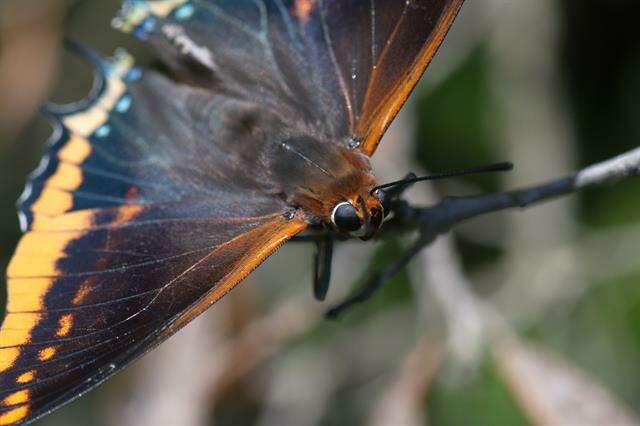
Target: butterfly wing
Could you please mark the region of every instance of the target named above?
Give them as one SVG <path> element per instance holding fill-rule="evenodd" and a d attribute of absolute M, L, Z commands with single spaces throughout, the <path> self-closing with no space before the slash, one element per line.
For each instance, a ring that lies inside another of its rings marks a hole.
<path fill-rule="evenodd" d="M 190 79 L 204 85 L 245 93 L 249 97 L 258 98 L 265 107 L 271 105 L 284 112 L 293 121 L 305 121 L 338 143 L 350 139 L 360 142 L 360 150 L 372 156 L 380 139 L 428 65 L 455 18 L 464 0 L 188 0 L 162 0 L 154 2 L 129 0 L 115 24 L 151 43 L 172 67 Z"/>
<path fill-rule="evenodd" d="M 453 22 L 464 0 L 418 0 L 405 2 L 403 10 L 399 10 L 397 1 L 387 0 L 378 3 L 379 7 L 376 15 L 382 17 L 377 24 L 373 20 L 369 27 L 372 32 L 372 66 L 363 71 L 368 70 L 368 81 L 364 94 L 360 93 L 361 111 L 355 132 L 358 139 L 362 141 L 361 149 L 368 155 L 373 155 L 381 138 L 421 77 L 437 51 Z M 369 3 L 373 7 L 375 1 Z"/>
<path fill-rule="evenodd" d="M 8 269 L 8 313 L 0 329 L 0 425 L 28 422 L 87 391 L 154 346 L 220 298 L 285 241 L 308 226 L 304 220 L 289 210 L 280 198 L 267 196 L 257 185 L 261 171 L 250 171 L 259 177 L 249 180 L 240 160 L 229 157 L 220 144 L 203 143 L 220 124 L 208 122 L 225 99 L 241 99 L 309 127 L 337 142 L 358 141 L 363 152 L 371 155 L 383 133 L 438 47 L 463 0 L 343 0 L 130 0 L 116 24 L 149 41 L 190 86 L 179 85 L 153 72 L 143 76 L 124 57 L 110 64 L 100 63 L 101 79 L 89 101 L 70 109 L 53 110 L 60 124 L 45 159 L 33 176 L 19 206 L 25 234 Z"/>
<path fill-rule="evenodd" d="M 19 205 L 25 232 L 7 269 L 8 297 L 7 314 L 0 328 L 0 425 L 27 423 L 86 392 L 142 354 L 154 347 L 228 292 L 286 240 L 307 227 L 282 201 L 252 191 L 250 185 L 235 187 L 222 184 L 217 173 L 209 166 L 224 167 L 209 142 L 206 150 L 189 113 L 189 100 L 198 94 L 155 74 L 141 75 L 124 55 L 110 63 L 97 59 L 101 76 L 91 99 L 68 110 L 54 111 L 58 125 L 44 160 L 33 175 Z"/>

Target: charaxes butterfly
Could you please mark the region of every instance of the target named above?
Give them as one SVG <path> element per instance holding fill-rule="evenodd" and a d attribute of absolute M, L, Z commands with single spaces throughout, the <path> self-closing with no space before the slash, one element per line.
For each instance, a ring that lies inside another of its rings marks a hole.
<path fill-rule="evenodd" d="M 464 0 L 128 0 L 113 25 L 151 44 L 173 75 L 135 68 L 132 58 L 121 51 L 109 60 L 84 50 L 96 69 L 95 85 L 88 99 L 74 105 L 45 107 L 55 129 L 46 153 L 19 201 L 19 213 L 24 233 L 7 270 L 8 312 L 0 329 L 0 425 L 27 424 L 88 391 L 167 338 L 226 294 L 286 241 L 305 230 L 329 228 L 346 235 L 370 238 L 379 230 L 383 219 L 382 191 L 372 191 L 378 184 L 368 161 L 383 134 L 432 59 Z M 321 298 L 326 290 L 319 286 L 315 293 Z"/>

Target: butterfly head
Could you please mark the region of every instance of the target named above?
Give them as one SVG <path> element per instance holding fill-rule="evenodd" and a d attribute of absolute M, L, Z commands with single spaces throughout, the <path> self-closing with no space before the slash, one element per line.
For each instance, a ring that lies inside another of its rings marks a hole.
<path fill-rule="evenodd" d="M 382 224 L 384 216 L 384 212 L 381 201 L 377 196 L 367 192 L 344 200 L 337 203 L 334 207 L 331 214 L 330 219 L 331 224 L 338 232 L 367 240 L 373 237 L 378 231 Z"/>

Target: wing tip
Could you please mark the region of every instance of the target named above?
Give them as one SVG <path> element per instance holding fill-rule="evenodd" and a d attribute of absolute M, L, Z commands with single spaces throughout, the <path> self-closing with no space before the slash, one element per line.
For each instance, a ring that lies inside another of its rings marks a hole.
<path fill-rule="evenodd" d="M 66 40 L 65 45 L 68 50 L 77 55 L 92 66 L 94 78 L 93 86 L 88 95 L 82 100 L 66 104 L 58 104 L 51 102 L 45 103 L 41 108 L 41 112 L 46 116 L 52 120 L 58 119 L 59 120 L 63 117 L 79 113 L 91 108 L 98 103 L 100 99 L 106 90 L 110 79 L 120 80 L 126 83 L 132 82 L 138 80 L 142 75 L 142 70 L 135 66 L 134 57 L 122 48 L 118 48 L 111 57 L 104 57 L 84 44 L 70 40 Z"/>
<path fill-rule="evenodd" d="M 74 145 L 78 159 L 82 161 L 84 153 L 90 152 L 89 139 L 93 134 L 98 135 L 103 126 L 104 114 L 108 115 L 111 109 L 116 106 L 125 94 L 127 84 L 142 78 L 142 71 L 134 65 L 133 56 L 123 49 L 117 49 L 112 57 L 104 57 L 83 44 L 70 40 L 65 40 L 65 47 L 92 65 L 94 74 L 94 84 L 87 97 L 77 102 L 62 105 L 47 103 L 41 107 L 41 113 L 49 119 L 53 130 L 46 144 L 45 153 L 35 169 L 29 174 L 24 190 L 16 202 L 21 232 L 29 231 L 35 217 L 31 208 L 39 198 L 46 180 L 54 173 L 59 163 L 59 155 L 76 134 L 85 142 L 80 146 Z M 105 112 L 93 113 L 103 109 Z"/>

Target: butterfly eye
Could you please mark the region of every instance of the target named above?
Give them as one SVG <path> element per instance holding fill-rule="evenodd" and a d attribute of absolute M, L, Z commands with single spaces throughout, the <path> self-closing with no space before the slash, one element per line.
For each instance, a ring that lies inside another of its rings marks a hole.
<path fill-rule="evenodd" d="M 385 217 L 388 215 L 391 210 L 392 196 L 386 191 L 382 189 L 378 189 L 372 194 L 377 197 L 381 204 L 383 209 L 383 214 Z"/>
<path fill-rule="evenodd" d="M 362 223 L 354 206 L 348 202 L 340 202 L 334 209 L 331 218 L 332 223 L 341 231 L 346 232 L 353 232 L 358 230 L 362 227 Z"/>

